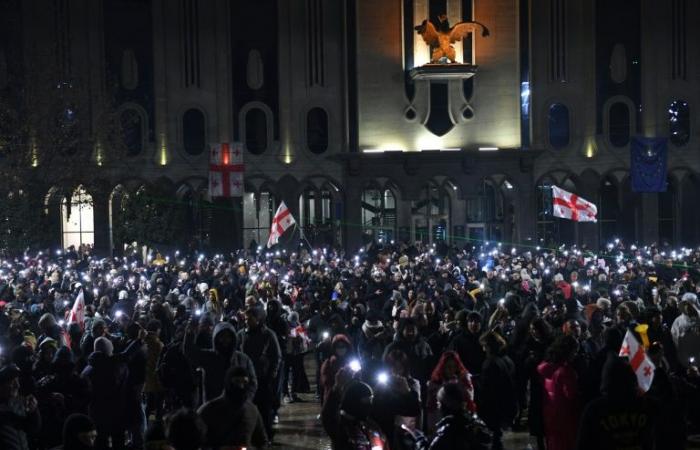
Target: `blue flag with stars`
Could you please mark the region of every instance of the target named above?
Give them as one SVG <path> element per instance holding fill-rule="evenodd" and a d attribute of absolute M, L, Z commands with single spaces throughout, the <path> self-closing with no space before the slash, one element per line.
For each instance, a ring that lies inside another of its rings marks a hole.
<path fill-rule="evenodd" d="M 635 136 L 631 142 L 630 166 L 632 190 L 634 192 L 665 192 L 667 187 L 667 161 L 668 147 L 666 138 L 650 138 Z"/>

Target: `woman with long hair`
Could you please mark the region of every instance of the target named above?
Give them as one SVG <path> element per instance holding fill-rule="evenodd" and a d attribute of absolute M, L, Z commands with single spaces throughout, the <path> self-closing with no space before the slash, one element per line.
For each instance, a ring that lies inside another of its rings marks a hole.
<path fill-rule="evenodd" d="M 463 401 L 466 405 L 466 409 L 471 413 L 476 413 L 476 405 L 474 402 L 474 388 L 472 382 L 471 375 L 462 362 L 458 354 L 453 351 L 446 351 L 441 356 L 427 384 L 426 413 L 426 421 L 425 428 L 428 434 L 433 434 L 435 430 L 435 424 L 440 420 L 437 399 L 440 388 L 448 384 L 453 383 L 461 385 L 464 396 Z"/>

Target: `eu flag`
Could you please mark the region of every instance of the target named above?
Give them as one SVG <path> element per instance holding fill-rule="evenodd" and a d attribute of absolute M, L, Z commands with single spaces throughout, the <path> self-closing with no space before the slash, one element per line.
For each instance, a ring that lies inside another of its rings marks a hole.
<path fill-rule="evenodd" d="M 631 139 L 630 167 L 632 188 L 633 192 L 665 192 L 667 184 L 666 180 L 667 176 L 667 161 L 668 147 L 666 138 L 650 138 L 636 136 Z"/>

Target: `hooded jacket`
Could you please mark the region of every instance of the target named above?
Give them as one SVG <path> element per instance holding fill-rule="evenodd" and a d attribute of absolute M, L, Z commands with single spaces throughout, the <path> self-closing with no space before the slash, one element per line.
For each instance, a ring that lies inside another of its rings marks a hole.
<path fill-rule="evenodd" d="M 338 334 L 333 337 L 331 345 L 332 349 L 332 353 L 330 357 L 323 362 L 321 369 L 321 383 L 323 387 L 324 399 L 330 394 L 332 388 L 335 383 L 335 377 L 338 371 L 348 362 L 353 358 L 353 347 L 348 337 L 342 334 Z M 335 354 L 337 347 L 344 344 L 346 346 L 347 352 L 344 356 L 340 357 Z"/>
<path fill-rule="evenodd" d="M 543 388 L 543 414 L 545 435 L 548 449 L 553 450 L 567 450 L 574 447 L 576 438 L 576 432 L 579 420 L 579 408 L 577 376 L 575 370 L 568 364 L 556 364 L 549 362 L 543 362 L 538 367 L 538 372 L 542 378 Z"/>
<path fill-rule="evenodd" d="M 216 398 L 224 391 L 224 376 L 229 367 L 241 366 L 245 368 L 251 381 L 248 387 L 248 398 L 252 400 L 257 390 L 256 372 L 252 361 L 245 353 L 236 350 L 238 341 L 234 327 L 229 322 L 219 322 L 214 328 L 212 335 L 212 349 L 200 349 L 195 343 L 195 335 L 191 333 L 186 335 L 183 341 L 183 349 L 185 356 L 194 367 L 202 367 L 205 372 L 205 382 L 206 396 L 208 400 Z M 228 352 L 217 344 L 217 336 L 221 333 L 230 333 L 232 337 L 231 351 Z"/>

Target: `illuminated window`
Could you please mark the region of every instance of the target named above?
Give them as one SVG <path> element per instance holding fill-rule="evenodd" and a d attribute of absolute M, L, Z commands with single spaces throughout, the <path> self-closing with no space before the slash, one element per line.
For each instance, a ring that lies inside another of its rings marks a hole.
<path fill-rule="evenodd" d="M 94 245 L 94 225 L 93 202 L 92 196 L 87 193 L 83 187 L 79 187 L 74 192 L 70 200 L 70 205 L 64 197 L 61 207 L 62 219 L 63 247 L 67 248 L 74 245 L 76 249 L 81 245 Z"/>

